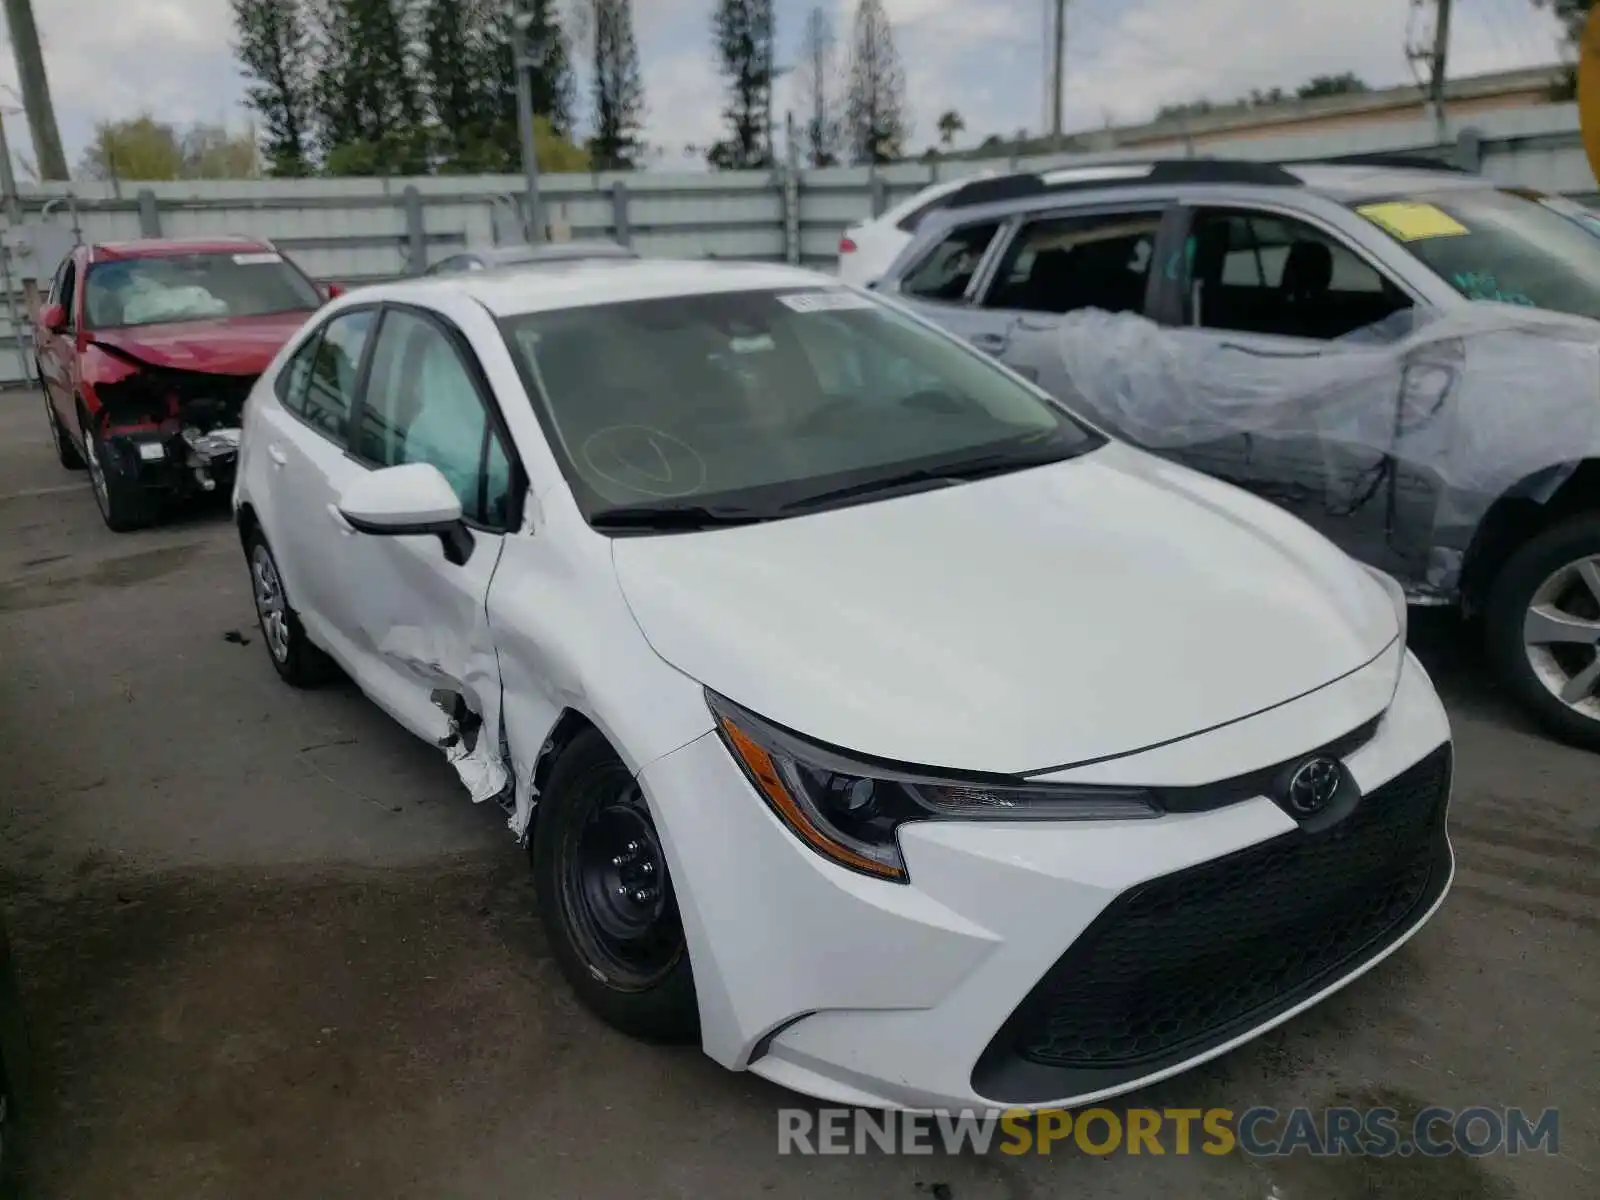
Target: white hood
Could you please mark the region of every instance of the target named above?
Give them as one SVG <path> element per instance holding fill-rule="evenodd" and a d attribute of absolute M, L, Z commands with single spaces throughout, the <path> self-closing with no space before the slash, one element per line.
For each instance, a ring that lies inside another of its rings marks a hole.
<path fill-rule="evenodd" d="M 752 526 L 699 533 L 621 538 L 612 542 L 619 583 L 649 642 L 665 660 L 718 693 L 810 738 L 864 754 L 918 765 L 1021 774 L 1142 749 L 1234 721 L 1322 687 L 1373 659 L 1399 634 L 1397 615 L 1385 589 L 1324 538 L 1265 501 L 1116 443 L 1076 460 L 928 492 Z"/>

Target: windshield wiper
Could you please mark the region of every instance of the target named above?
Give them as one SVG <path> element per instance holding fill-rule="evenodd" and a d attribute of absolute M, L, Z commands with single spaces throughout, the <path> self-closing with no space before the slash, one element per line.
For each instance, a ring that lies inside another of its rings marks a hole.
<path fill-rule="evenodd" d="M 934 467 L 923 467 L 884 476 L 802 497 L 781 506 L 787 512 L 825 506 L 838 502 L 929 484 L 944 486 L 981 479 L 1058 461 L 1071 456 L 1056 446 L 1047 451 L 1033 450 L 983 456 Z"/>
<path fill-rule="evenodd" d="M 659 530 L 664 531 L 689 530 L 746 525 L 770 519 L 770 514 L 758 510 L 734 506 L 671 503 L 667 504 L 623 506 L 600 510 L 592 515 L 589 523 L 595 530 Z"/>

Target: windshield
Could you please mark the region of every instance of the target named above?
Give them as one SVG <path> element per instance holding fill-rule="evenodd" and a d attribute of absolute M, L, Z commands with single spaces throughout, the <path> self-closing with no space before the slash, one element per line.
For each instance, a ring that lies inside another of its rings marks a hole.
<path fill-rule="evenodd" d="M 904 487 L 931 486 L 1060 460 L 1101 444 L 1102 438 L 962 344 L 880 303 L 843 289 L 827 287 L 685 296 L 537 313 L 506 319 L 502 327 L 532 394 L 544 398 L 542 418 L 587 517 L 599 528 L 624 515 L 641 528 L 675 514 L 703 523 L 772 518 Z"/>
<path fill-rule="evenodd" d="M 225 317 L 266 315 L 317 309 L 322 301 L 313 284 L 275 252 L 252 251 L 236 253 L 208 253 L 107 261 L 93 265 L 86 276 L 85 311 L 88 327 L 101 330 Z"/>
<path fill-rule="evenodd" d="M 1600 241 L 1586 226 L 1550 206 L 1510 191 L 1484 188 L 1390 198 L 1356 205 L 1355 211 L 1385 231 L 1469 300 L 1511 303 L 1600 319 Z"/>

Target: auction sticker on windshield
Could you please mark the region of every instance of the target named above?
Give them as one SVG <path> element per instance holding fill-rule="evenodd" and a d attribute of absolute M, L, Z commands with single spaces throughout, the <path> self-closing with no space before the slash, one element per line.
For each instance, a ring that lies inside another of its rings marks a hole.
<path fill-rule="evenodd" d="M 871 300 L 847 291 L 820 291 L 786 294 L 776 297 L 779 301 L 796 312 L 811 313 L 845 310 L 871 309 L 875 307 Z"/>
<path fill-rule="evenodd" d="M 254 252 L 233 255 L 233 263 L 240 265 L 276 264 L 282 261 L 281 255 L 275 252 Z"/>
<path fill-rule="evenodd" d="M 1398 240 L 1413 241 L 1439 237 L 1463 236 L 1469 233 L 1469 229 L 1447 213 L 1433 205 L 1419 202 L 1385 202 L 1359 207 L 1356 211 L 1362 216 L 1383 228 Z"/>

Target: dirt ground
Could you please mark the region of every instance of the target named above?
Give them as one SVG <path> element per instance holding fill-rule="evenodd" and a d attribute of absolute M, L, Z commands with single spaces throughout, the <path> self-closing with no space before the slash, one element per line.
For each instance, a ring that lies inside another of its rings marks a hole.
<path fill-rule="evenodd" d="M 537 924 L 524 861 L 495 810 L 471 806 L 436 752 L 406 735 L 347 685 L 302 695 L 280 685 L 259 642 L 236 538 L 220 510 L 140 535 L 113 536 L 100 523 L 84 480 L 55 464 L 37 396 L 0 394 L 0 895 L 16 952 L 36 1058 L 30 1187 L 38 1197 L 355 1197 L 944 1198 L 1148 1197 L 1443 1200 L 1588 1197 L 1600 1191 L 1600 911 L 1594 866 L 1600 830 L 1597 760 L 1534 734 L 1483 685 L 1475 652 L 1444 622 L 1425 622 L 1417 634 L 1456 723 L 1460 768 L 1452 825 L 1460 873 L 1440 917 L 1386 965 L 1285 1029 L 1117 1107 L 1373 1104 L 1561 1108 L 1559 1155 L 1254 1161 L 1237 1156 L 1091 1158 L 1069 1149 L 1044 1157 L 779 1157 L 776 1109 L 804 1103 L 757 1078 L 725 1072 L 697 1052 L 643 1048 L 611 1033 L 575 1006 L 559 980 Z"/>

